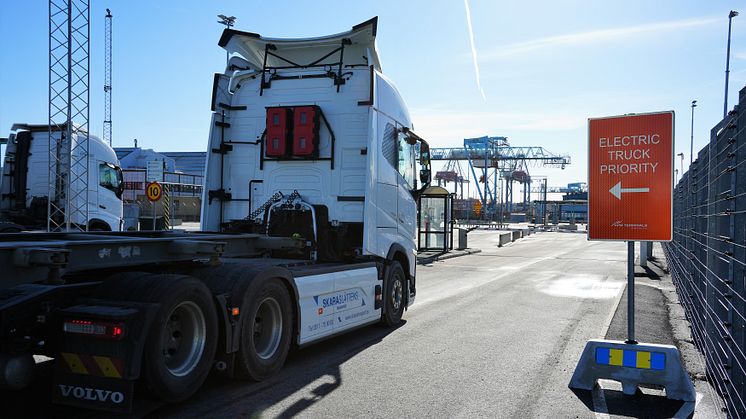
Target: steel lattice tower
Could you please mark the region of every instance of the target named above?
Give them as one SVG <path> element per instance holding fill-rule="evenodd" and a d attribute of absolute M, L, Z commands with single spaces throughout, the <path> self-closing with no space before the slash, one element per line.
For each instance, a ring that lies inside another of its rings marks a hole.
<path fill-rule="evenodd" d="M 105 84 L 104 82 L 105 103 L 103 129 L 103 140 L 112 146 L 112 118 L 111 114 L 112 110 L 112 15 L 109 9 L 106 9 L 107 13 L 105 17 Z"/>
<path fill-rule="evenodd" d="M 49 101 L 48 105 L 49 161 L 49 192 L 47 230 L 54 231 L 87 230 L 88 210 L 89 111 L 90 59 L 90 9 L 89 0 L 49 0 Z"/>

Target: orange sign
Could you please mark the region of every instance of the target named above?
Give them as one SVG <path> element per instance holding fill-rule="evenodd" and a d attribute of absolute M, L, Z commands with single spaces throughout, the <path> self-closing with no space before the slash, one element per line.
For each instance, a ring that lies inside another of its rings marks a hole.
<path fill-rule="evenodd" d="M 482 206 L 481 201 L 475 201 L 473 205 L 473 209 L 476 215 L 479 216 L 481 212 Z"/>
<path fill-rule="evenodd" d="M 673 142 L 674 115 L 673 111 L 589 119 L 589 200 L 588 236 L 589 240 L 650 241 L 670 241 L 672 237 Z"/>
<path fill-rule="evenodd" d="M 151 202 L 155 202 L 160 200 L 162 196 L 162 189 L 161 185 L 157 182 L 149 182 L 146 187 L 146 196 Z"/>

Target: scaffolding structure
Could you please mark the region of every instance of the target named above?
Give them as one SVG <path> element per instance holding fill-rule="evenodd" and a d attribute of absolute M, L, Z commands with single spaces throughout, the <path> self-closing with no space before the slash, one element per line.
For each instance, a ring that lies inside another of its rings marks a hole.
<path fill-rule="evenodd" d="M 112 146 L 112 17 L 113 17 L 109 9 L 106 9 L 105 24 L 105 71 L 104 94 L 104 110 L 103 133 L 103 141 Z"/>
<path fill-rule="evenodd" d="M 49 84 L 48 119 L 49 189 L 47 231 L 87 230 L 88 210 L 89 109 L 90 63 L 90 6 L 88 0 L 49 0 Z"/>

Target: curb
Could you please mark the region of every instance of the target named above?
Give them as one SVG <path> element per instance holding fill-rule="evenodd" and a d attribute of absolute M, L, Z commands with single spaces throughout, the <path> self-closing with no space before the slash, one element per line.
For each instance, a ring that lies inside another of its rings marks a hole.
<path fill-rule="evenodd" d="M 456 253 L 448 253 L 440 255 L 433 256 L 420 258 L 417 259 L 417 264 L 421 265 L 428 264 L 432 263 L 432 262 L 450 259 L 463 256 L 479 253 L 483 251 L 480 249 L 467 249 Z"/>

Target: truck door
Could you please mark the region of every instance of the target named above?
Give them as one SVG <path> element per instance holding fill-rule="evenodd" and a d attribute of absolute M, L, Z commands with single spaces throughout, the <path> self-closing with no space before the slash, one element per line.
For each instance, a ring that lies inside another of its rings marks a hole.
<path fill-rule="evenodd" d="M 375 110 L 371 110 L 373 129 L 368 145 L 368 163 L 370 167 L 366 175 L 366 183 L 364 215 L 364 252 L 382 257 L 386 256 L 392 244 L 398 242 L 398 185 L 396 169 L 397 162 L 396 127 L 396 122 L 383 115 L 379 115 Z"/>

